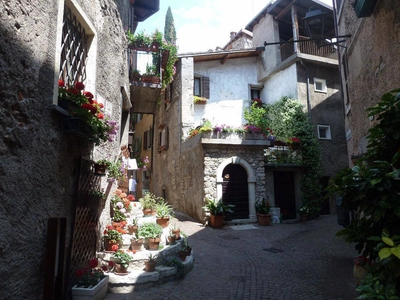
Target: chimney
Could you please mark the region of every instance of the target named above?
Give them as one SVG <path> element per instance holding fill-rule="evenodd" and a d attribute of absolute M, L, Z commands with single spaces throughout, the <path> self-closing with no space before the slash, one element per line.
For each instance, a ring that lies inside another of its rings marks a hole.
<path fill-rule="evenodd" d="M 237 33 L 238 32 L 230 32 L 230 40 L 233 40 Z"/>

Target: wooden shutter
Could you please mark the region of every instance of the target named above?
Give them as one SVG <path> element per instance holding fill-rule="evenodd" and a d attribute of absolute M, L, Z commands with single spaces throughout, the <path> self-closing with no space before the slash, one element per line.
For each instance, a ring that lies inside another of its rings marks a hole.
<path fill-rule="evenodd" d="M 148 137 L 148 133 L 146 130 L 143 135 L 143 150 L 146 150 L 147 149 Z"/>
<path fill-rule="evenodd" d="M 202 77 L 202 96 L 208 99 L 209 99 L 210 95 L 210 94 L 209 77 Z"/>

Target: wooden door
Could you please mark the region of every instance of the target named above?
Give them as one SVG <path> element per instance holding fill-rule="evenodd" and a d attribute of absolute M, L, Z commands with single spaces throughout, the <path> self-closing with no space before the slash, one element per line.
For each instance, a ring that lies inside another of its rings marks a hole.
<path fill-rule="evenodd" d="M 225 217 L 225 220 L 240 219 L 249 219 L 249 204 L 248 191 L 247 172 L 241 165 L 237 164 L 230 164 L 225 167 L 222 176 L 223 176 L 222 193 L 222 200 L 224 204 L 232 204 L 236 206 L 233 209 L 234 213 L 230 214 Z"/>
<path fill-rule="evenodd" d="M 284 219 L 295 219 L 296 217 L 295 187 L 294 178 L 294 172 L 277 171 L 273 171 L 274 183 L 275 205 L 280 208 L 281 213 Z"/>

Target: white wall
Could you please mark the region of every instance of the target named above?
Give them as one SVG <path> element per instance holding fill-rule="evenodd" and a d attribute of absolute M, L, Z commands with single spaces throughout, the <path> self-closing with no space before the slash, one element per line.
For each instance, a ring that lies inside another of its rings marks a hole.
<path fill-rule="evenodd" d="M 239 127 L 244 123 L 243 114 L 243 109 L 249 105 L 250 95 L 250 91 L 249 84 L 257 85 L 257 76 L 256 71 L 257 65 L 256 57 L 251 58 L 229 59 L 223 64 L 218 61 L 203 62 L 195 63 L 194 70 L 194 74 L 205 76 L 210 78 L 210 99 L 206 105 L 194 105 L 195 117 L 195 126 L 201 124 L 203 118 L 210 120 L 213 125 L 225 124 L 230 126 Z"/>
<path fill-rule="evenodd" d="M 261 94 L 261 98 L 267 103 L 273 103 L 279 100 L 282 96 L 286 96 L 298 99 L 297 90 L 297 77 L 296 64 L 294 64 L 289 67 L 277 73 L 272 77 L 267 79 L 264 83 L 264 88 Z"/>

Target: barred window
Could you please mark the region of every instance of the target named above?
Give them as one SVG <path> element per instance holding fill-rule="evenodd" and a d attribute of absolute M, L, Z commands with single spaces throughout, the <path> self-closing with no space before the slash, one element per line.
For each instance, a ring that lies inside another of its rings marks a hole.
<path fill-rule="evenodd" d="M 66 7 L 64 11 L 62 31 L 61 51 L 60 68 L 59 79 L 61 79 L 68 84 L 72 84 L 78 81 L 84 82 L 86 79 L 86 65 L 88 57 L 88 36 L 84 28 L 73 13 L 70 8 Z"/>

